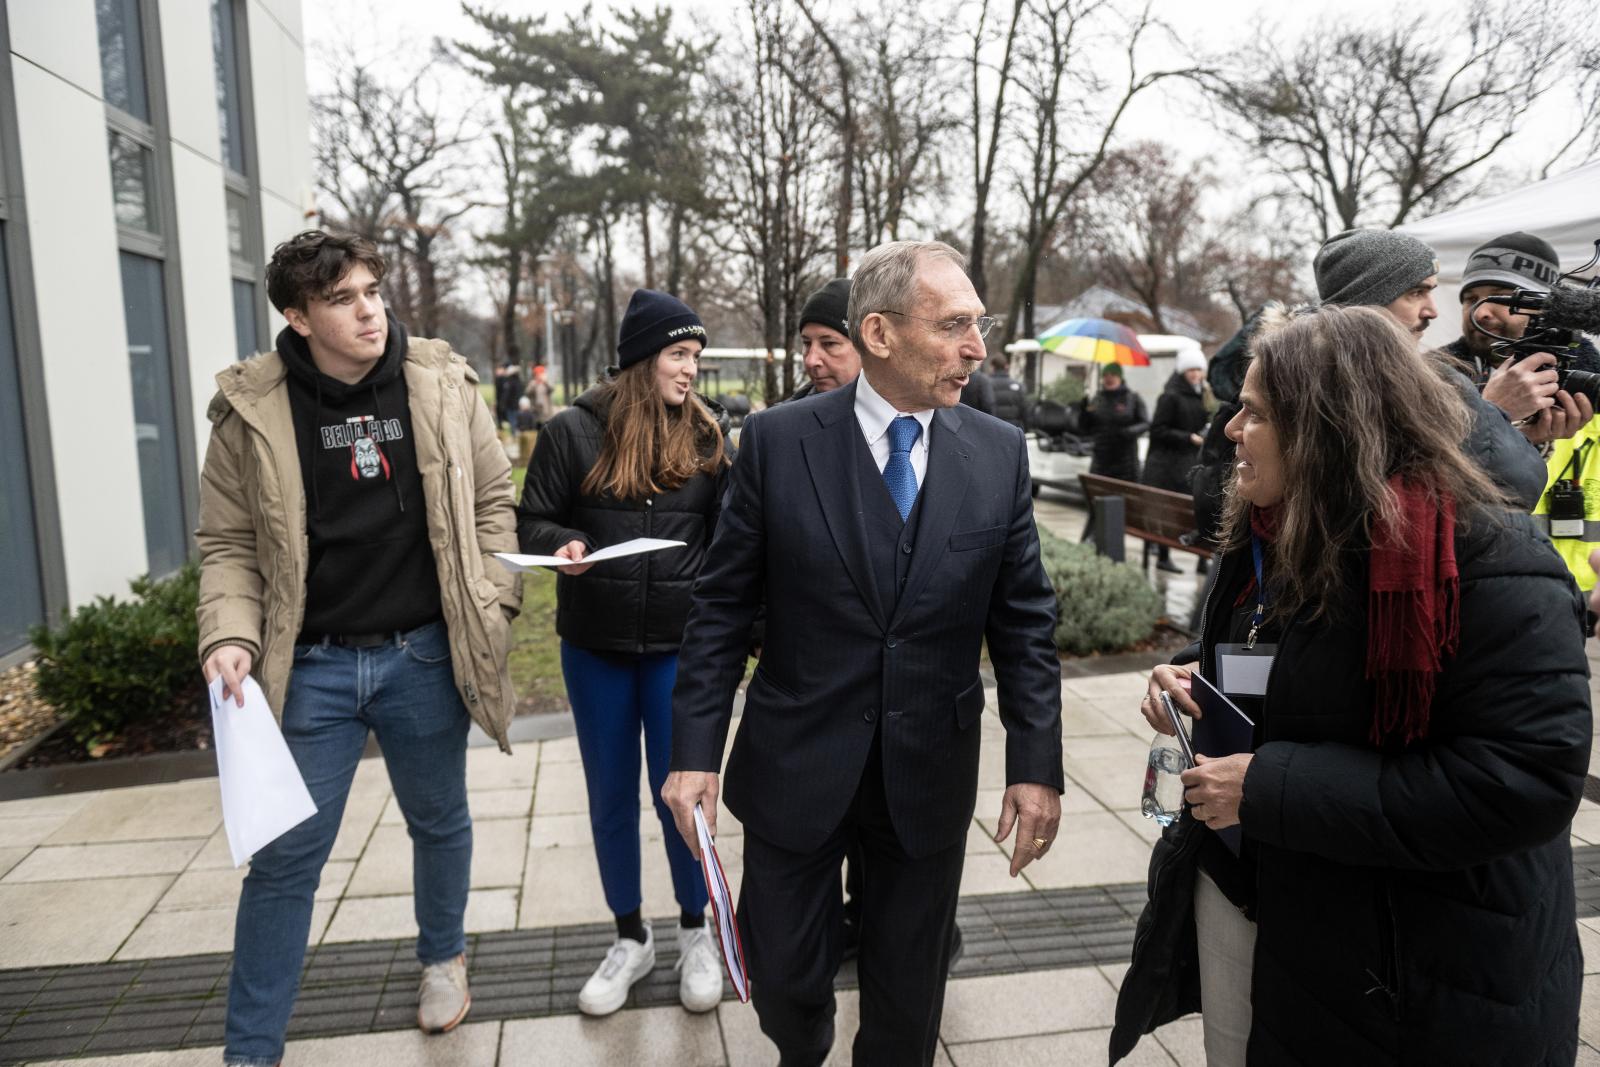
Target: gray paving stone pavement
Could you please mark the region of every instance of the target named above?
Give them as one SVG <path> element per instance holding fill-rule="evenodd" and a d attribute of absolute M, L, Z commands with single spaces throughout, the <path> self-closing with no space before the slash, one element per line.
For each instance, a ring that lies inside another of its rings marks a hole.
<path fill-rule="evenodd" d="M 672 937 L 664 936 L 657 971 L 636 989 L 634 1005 L 603 1021 L 574 1015 L 575 992 L 611 938 L 582 801 L 582 777 L 569 719 L 519 720 L 526 733 L 510 758 L 484 747 L 469 752 L 469 787 L 484 854 L 474 867 L 469 910 L 475 1005 L 468 1024 L 444 1038 L 425 1038 L 413 1029 L 416 965 L 411 955 L 409 869 L 381 761 L 363 762 L 318 900 L 304 994 L 298 1007 L 286 1067 L 378 1063 L 390 1067 L 556 1063 L 771 1066 L 777 1060 L 748 1006 L 729 999 L 708 1015 L 692 1016 L 676 1006 Z M 0 782 L 0 1062 L 135 1067 L 216 1065 L 239 872 L 231 869 L 212 783 L 198 766 L 161 767 L 159 781 L 64 776 Z M 959 916 L 968 944 L 949 986 L 938 1060 L 949 1067 L 1101 1064 L 1155 826 L 1136 811 L 1148 732 L 1134 710 L 1155 656 L 1078 660 L 1064 665 L 1064 846 L 1012 880 L 1005 852 L 991 837 L 1004 781 L 1003 734 L 992 699 L 985 715 L 977 817 L 970 831 Z M 1600 783 L 1594 781 L 1572 825 L 1581 938 L 1587 963 L 1579 1064 L 1600 1067 Z M 1202 1065 L 1198 1020 L 1192 1017 L 1158 1030 L 1128 1063 Z M 658 825 L 645 809 L 642 820 L 646 912 L 670 922 L 675 913 Z M 1041 523 L 1072 540 L 1082 532 L 1083 511 L 1047 492 L 1035 505 Z M 1184 618 L 1201 588 L 1197 576 L 1152 574 L 1173 618 Z M 842 977 L 834 1066 L 848 1064 L 857 1003 L 849 970 Z M 743 829 L 725 810 L 719 817 L 719 846 L 737 893 Z"/>
<path fill-rule="evenodd" d="M 173 1050 L 221 1043 L 229 958 L 224 954 L 129 962 L 0 971 L 0 1064 L 100 1052 Z M 971 897 L 961 902 L 958 916 L 965 940 L 964 954 L 952 971 L 956 978 L 1119 963 L 1126 959 L 1145 888 L 1139 883 Z M 469 939 L 474 1023 L 572 1013 L 579 988 L 615 935 L 610 923 L 483 934 Z M 290 1031 L 290 1041 L 413 1028 L 417 971 L 409 938 L 389 941 L 324 946 L 310 954 Z M 677 1005 L 676 947 L 671 933 L 659 940 L 657 968 L 631 992 L 628 1007 L 643 1008 Z M 847 964 L 841 971 L 838 988 L 854 988 L 855 968 Z"/>

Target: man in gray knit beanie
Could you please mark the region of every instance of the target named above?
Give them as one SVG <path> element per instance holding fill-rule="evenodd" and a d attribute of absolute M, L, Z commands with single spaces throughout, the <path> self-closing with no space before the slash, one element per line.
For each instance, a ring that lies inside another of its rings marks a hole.
<path fill-rule="evenodd" d="M 1393 231 L 1351 229 L 1329 238 L 1319 249 L 1313 265 L 1320 301 L 1325 304 L 1382 307 L 1419 340 L 1438 313 L 1433 297 L 1439 266 L 1434 250 L 1415 238 Z"/>
<path fill-rule="evenodd" d="M 1413 237 L 1395 231 L 1347 230 L 1328 239 L 1317 252 L 1313 266 L 1321 303 L 1381 307 L 1420 341 L 1430 321 L 1438 317 L 1433 292 L 1437 285 L 1438 261 L 1432 249 Z M 1532 511 L 1543 494 L 1546 477 L 1542 456 L 1525 435 L 1514 427 L 1503 410 L 1483 398 L 1474 382 L 1457 370 L 1446 368 L 1445 378 L 1458 390 L 1473 416 L 1473 427 L 1462 447 L 1524 511 Z M 1428 352 L 1430 358 L 1444 358 Z"/>

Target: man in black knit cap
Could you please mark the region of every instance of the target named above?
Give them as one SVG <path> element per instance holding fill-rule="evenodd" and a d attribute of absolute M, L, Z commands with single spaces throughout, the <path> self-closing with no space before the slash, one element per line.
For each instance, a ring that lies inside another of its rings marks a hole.
<path fill-rule="evenodd" d="M 796 389 L 791 399 L 822 393 L 850 384 L 860 372 L 861 358 L 849 336 L 847 313 L 850 285 L 849 278 L 836 278 L 810 294 L 802 307 L 799 322 L 799 336 L 807 381 Z"/>
<path fill-rule="evenodd" d="M 315 814 L 254 854 L 241 891 L 227 1006 L 224 1059 L 230 1066 L 271 1067 L 281 1061 L 311 926 L 313 902 L 369 732 L 376 733 L 413 846 L 414 903 L 421 968 L 418 1025 L 433 1034 L 457 1027 L 470 1007 L 464 951 L 472 837 L 465 782 L 467 734 L 474 721 L 505 749 L 514 700 L 506 665 L 510 621 L 520 607 L 520 584 L 491 554 L 517 551 L 508 460 L 471 368 L 442 341 L 414 338 L 386 311 L 379 287 L 386 265 L 372 244 L 358 237 L 308 230 L 276 248 L 266 272 L 269 296 L 288 322 L 273 351 L 227 368 L 207 413 L 213 425 L 202 476 L 197 542 L 200 551 L 199 650 L 208 683 L 220 677 L 227 710 L 244 703 L 242 683 L 253 675 L 276 718 L 316 806 Z"/>
<path fill-rule="evenodd" d="M 1528 316 L 1510 314 L 1506 306 L 1477 303 L 1487 296 L 1509 294 L 1518 288 L 1550 292 L 1562 270 L 1554 247 L 1542 238 L 1522 231 L 1498 236 L 1475 249 L 1468 258 L 1460 289 L 1462 335 L 1443 350 L 1471 366 L 1484 398 L 1506 412 L 1533 443 L 1570 437 L 1594 416 L 1590 398 L 1558 389 L 1555 355 L 1539 352 L 1513 363 L 1491 349 L 1492 341 L 1477 326 L 1503 338 L 1520 339 L 1528 326 Z M 1600 358 L 1587 340 L 1582 340 L 1574 355 L 1579 370 L 1600 371 Z"/>
<path fill-rule="evenodd" d="M 1438 316 L 1433 293 L 1437 286 L 1438 260 L 1432 249 L 1414 237 L 1395 231 L 1355 229 L 1336 234 L 1319 248 L 1313 266 L 1320 301 L 1325 304 L 1381 307 L 1420 343 L 1429 323 Z M 1544 493 L 1545 473 L 1542 457 L 1523 434 L 1514 429 L 1505 412 L 1482 398 L 1466 375 L 1449 370 L 1443 375 L 1458 389 L 1472 416 L 1472 428 L 1463 447 L 1523 510 L 1531 511 Z"/>

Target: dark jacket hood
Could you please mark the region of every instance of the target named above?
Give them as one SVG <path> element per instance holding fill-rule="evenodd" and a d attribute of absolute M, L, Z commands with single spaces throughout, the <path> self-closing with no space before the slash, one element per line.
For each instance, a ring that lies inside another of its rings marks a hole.
<path fill-rule="evenodd" d="M 386 310 L 388 330 L 384 353 L 376 365 L 357 383 L 347 384 L 321 372 L 314 363 L 307 340 L 288 325 L 278 335 L 276 345 L 288 373 L 295 378 L 317 390 L 333 404 L 339 404 L 357 390 L 365 391 L 388 384 L 401 373 L 409 342 L 408 332 L 399 320 Z"/>

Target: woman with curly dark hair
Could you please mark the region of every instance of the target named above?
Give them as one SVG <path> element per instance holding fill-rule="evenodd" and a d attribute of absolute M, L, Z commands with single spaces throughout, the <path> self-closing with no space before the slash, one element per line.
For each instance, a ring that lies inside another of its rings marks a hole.
<path fill-rule="evenodd" d="M 1158 707 L 1163 694 L 1195 716 L 1196 673 L 1219 687 L 1256 723 L 1250 750 L 1207 759 L 1183 773 L 1186 809 L 1152 854 L 1151 898 L 1141 919 L 1111 1041 L 1113 1063 L 1154 1026 L 1201 1009 L 1209 1064 L 1573 1064 L 1583 963 L 1576 934 L 1569 824 L 1581 796 L 1592 733 L 1581 603 L 1560 558 L 1460 447 L 1471 418 L 1460 395 L 1382 310 L 1326 306 L 1261 328 L 1229 435 L 1239 448 L 1223 521 L 1219 573 L 1205 613 L 1197 663 L 1155 668 L 1141 712 L 1158 731 L 1174 731 Z"/>

